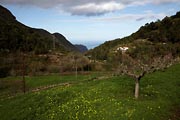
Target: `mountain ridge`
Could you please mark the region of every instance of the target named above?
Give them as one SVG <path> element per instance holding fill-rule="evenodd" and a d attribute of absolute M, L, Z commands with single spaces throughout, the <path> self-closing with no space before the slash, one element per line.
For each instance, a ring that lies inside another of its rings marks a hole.
<path fill-rule="evenodd" d="M 79 53 L 79 50 L 70 42 L 61 34 L 59 33 L 54 33 L 51 35 L 55 36 L 57 42 L 58 42 L 63 46 L 66 48 L 68 48 L 69 51 L 78 51 Z"/>
<path fill-rule="evenodd" d="M 72 51 L 79 52 L 74 45 L 65 38 L 62 34 L 58 33 L 51 34 L 46 30 L 39 28 L 33 28 L 29 27 L 18 21 L 17 21 L 15 16 L 6 8 L 0 5 L 0 45 L 1 51 L 7 51 L 7 50 L 11 52 L 17 51 L 30 52 L 34 52 L 38 54 L 45 53 L 46 53 L 50 50 L 55 50 L 55 49 L 62 52 L 67 52 Z M 60 37 L 56 36 L 56 34 L 58 34 L 62 36 Z"/>

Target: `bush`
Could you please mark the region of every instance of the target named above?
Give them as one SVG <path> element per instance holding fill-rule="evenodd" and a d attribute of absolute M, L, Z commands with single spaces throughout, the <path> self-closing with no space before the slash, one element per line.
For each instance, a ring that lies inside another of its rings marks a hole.
<path fill-rule="evenodd" d="M 2 78 L 8 76 L 9 74 L 10 68 L 11 70 L 10 66 L 1 66 L 0 69 L 0 78 Z"/>

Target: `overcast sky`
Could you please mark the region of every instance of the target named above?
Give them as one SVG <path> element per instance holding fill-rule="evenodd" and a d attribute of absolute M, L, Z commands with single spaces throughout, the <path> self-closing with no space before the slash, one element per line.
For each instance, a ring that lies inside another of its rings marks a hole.
<path fill-rule="evenodd" d="M 50 33 L 58 32 L 64 35 L 70 42 L 79 44 L 81 43 L 86 45 L 91 48 L 97 45 L 106 41 L 127 36 L 137 31 L 139 27 L 149 22 L 164 18 L 165 16 L 169 16 L 173 15 L 178 11 L 180 11 L 180 0 L 0 0 L 0 4 L 6 7 L 16 16 L 17 20 L 31 27 L 47 29 Z"/>

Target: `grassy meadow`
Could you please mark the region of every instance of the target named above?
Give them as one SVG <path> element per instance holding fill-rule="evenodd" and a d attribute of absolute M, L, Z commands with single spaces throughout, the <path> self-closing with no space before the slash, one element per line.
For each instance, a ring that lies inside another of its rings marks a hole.
<path fill-rule="evenodd" d="M 81 75 L 76 79 L 74 75 L 72 76 L 59 76 L 55 75 L 49 76 L 26 77 L 26 82 L 33 88 L 40 86 L 59 83 L 76 81 L 76 84 L 71 84 L 67 86 L 61 86 L 50 89 L 32 93 L 22 94 L 16 96 L 11 98 L 5 99 L 0 99 L 0 112 L 1 120 L 41 120 L 108 120 L 170 120 L 177 119 L 174 110 L 180 108 L 180 74 L 180 63 L 171 67 L 164 71 L 158 71 L 154 73 L 146 75 L 140 82 L 140 96 L 138 100 L 134 100 L 134 80 L 126 76 L 113 76 L 108 78 L 100 79 L 95 79 L 90 81 L 86 80 L 89 79 L 89 75 Z M 13 78 L 6 78 L 7 81 Z"/>
<path fill-rule="evenodd" d="M 75 73 L 74 75 L 70 74 L 72 75 L 61 75 L 57 74 L 53 75 L 49 75 L 35 76 L 26 76 L 25 78 L 27 87 L 31 88 L 35 88 L 37 87 L 49 85 L 62 83 L 69 82 L 69 83 L 72 82 L 76 82 L 85 80 L 100 76 L 103 74 L 101 72 L 100 74 L 94 73 L 90 73 L 88 74 L 82 75 L 84 74 L 77 75 L 77 79 Z M 7 81 L 18 80 L 22 80 L 22 77 L 16 76 L 18 77 L 7 77 L 2 79 L 2 80 Z"/>

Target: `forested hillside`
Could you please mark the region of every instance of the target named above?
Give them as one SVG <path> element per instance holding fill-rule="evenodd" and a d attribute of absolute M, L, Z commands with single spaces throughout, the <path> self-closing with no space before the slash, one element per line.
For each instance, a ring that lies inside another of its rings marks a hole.
<path fill-rule="evenodd" d="M 2 6 L 0 6 L 0 44 L 1 52 L 4 51 L 14 52 L 16 51 L 29 52 L 33 52 L 37 54 L 46 53 L 50 50 L 58 50 L 61 52 L 74 51 L 78 51 L 75 46 L 70 43 L 64 36 L 58 33 L 52 34 L 45 30 L 41 29 L 30 28 L 30 27 L 24 25 L 16 20 L 15 16 L 13 16 L 11 12 Z"/>
<path fill-rule="evenodd" d="M 144 26 L 141 27 L 137 32 L 132 35 L 135 39 L 141 38 L 146 39 L 148 38 L 149 41 L 156 42 L 169 42 L 173 43 L 180 42 L 180 12 L 177 12 L 176 15 L 170 17 L 166 17 L 161 21 L 159 20 L 155 22 L 148 23 Z"/>
<path fill-rule="evenodd" d="M 69 71 L 73 71 L 72 70 L 74 66 L 67 67 L 71 62 L 73 58 L 74 61 L 73 57 L 68 59 L 69 54 L 74 54 L 71 56 L 74 56 L 80 52 L 78 49 L 61 34 L 60 33 L 56 33 L 52 34 L 47 31 L 43 29 L 31 28 L 17 21 L 15 16 L 7 9 L 0 5 L 0 77 L 5 77 L 11 75 L 13 76 L 26 74 L 31 75 L 35 75 L 40 74 L 42 75 L 52 73 L 58 73 L 61 71 L 67 71 L 65 68 Z M 75 65 L 79 68 L 83 66 L 85 66 L 82 62 L 80 66 Z M 62 70 L 62 65 L 66 67 Z M 83 59 L 83 55 L 79 57 Z M 67 56 L 67 60 L 65 62 L 64 58 L 65 60 Z"/>
<path fill-rule="evenodd" d="M 118 59 L 118 57 L 120 53 L 118 52 L 117 51 L 119 47 L 128 47 L 128 50 L 125 52 L 127 53 L 134 58 L 141 57 L 146 57 L 146 59 L 150 58 L 153 56 L 158 56 L 169 53 L 170 52 L 175 58 L 175 56 L 179 56 L 180 52 L 180 12 L 177 12 L 176 15 L 169 17 L 165 17 L 162 21 L 158 20 L 155 22 L 148 23 L 141 27 L 138 31 L 127 37 L 110 41 L 108 41 L 101 45 L 89 51 L 87 54 L 88 55 L 92 57 L 92 59 L 104 60 L 108 60 L 112 61 L 114 59 Z"/>

